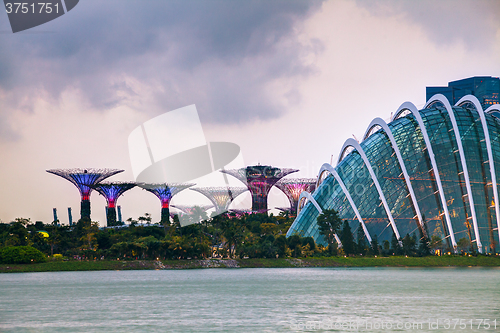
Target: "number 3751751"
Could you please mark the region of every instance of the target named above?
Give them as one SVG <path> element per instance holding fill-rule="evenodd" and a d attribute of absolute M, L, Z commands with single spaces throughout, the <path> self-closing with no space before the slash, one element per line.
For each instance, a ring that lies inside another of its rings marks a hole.
<path fill-rule="evenodd" d="M 45 13 L 49 14 L 53 12 L 55 13 L 59 13 L 59 3 L 46 2 L 30 3 L 11 3 L 9 2 L 5 4 L 7 13 L 9 14 L 13 13 L 17 14 L 20 13 L 25 14 L 30 13 L 34 14 L 36 13 L 40 14 Z"/>

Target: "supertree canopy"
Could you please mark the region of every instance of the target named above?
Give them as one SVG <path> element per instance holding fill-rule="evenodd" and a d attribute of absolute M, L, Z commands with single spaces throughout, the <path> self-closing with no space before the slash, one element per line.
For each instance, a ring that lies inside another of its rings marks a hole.
<path fill-rule="evenodd" d="M 68 180 L 72 183 L 79 189 L 81 196 L 81 219 L 86 219 L 90 220 L 90 194 L 94 186 L 98 183 L 111 176 L 124 171 L 125 170 L 111 169 L 100 169 L 88 168 L 84 169 L 78 168 L 73 169 L 51 169 L 46 171 L 64 178 Z"/>
<path fill-rule="evenodd" d="M 316 179 L 306 178 L 298 178 L 296 179 L 282 179 L 276 183 L 276 187 L 277 187 L 284 192 L 290 202 L 290 214 L 296 214 L 298 202 L 301 193 L 304 191 L 311 193 L 315 188 Z"/>
<path fill-rule="evenodd" d="M 227 211 L 232 201 L 238 196 L 247 190 L 247 188 L 239 187 L 206 187 L 202 188 L 193 188 L 190 190 L 196 191 L 204 195 L 212 202 L 215 209 L 215 213 L 218 215 L 223 213 Z"/>
<path fill-rule="evenodd" d="M 196 184 L 188 184 L 166 183 L 157 183 L 153 184 L 149 183 L 139 183 L 138 185 L 147 191 L 151 192 L 159 198 L 161 202 L 162 207 L 161 216 L 161 223 L 164 224 L 169 222 L 169 210 L 170 202 L 173 196 L 185 189 L 195 185 Z"/>
<path fill-rule="evenodd" d="M 100 194 L 106 198 L 107 204 L 106 212 L 107 222 L 107 226 L 113 226 L 121 224 L 117 223 L 116 214 L 116 202 L 118 198 L 126 191 L 131 189 L 136 186 L 136 183 L 130 182 L 105 182 L 99 183 L 94 187 Z"/>
<path fill-rule="evenodd" d="M 221 172 L 229 174 L 243 182 L 247 187 L 251 193 L 252 197 L 252 211 L 268 210 L 267 202 L 268 194 L 273 185 L 282 178 L 291 173 L 300 171 L 296 169 L 280 168 L 269 166 L 258 165 L 256 166 L 249 166 L 245 168 L 229 170 L 221 170 Z"/>

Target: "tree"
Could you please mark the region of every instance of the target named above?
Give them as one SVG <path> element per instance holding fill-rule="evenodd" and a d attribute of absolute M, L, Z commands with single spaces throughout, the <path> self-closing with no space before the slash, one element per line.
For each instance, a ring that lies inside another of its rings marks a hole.
<path fill-rule="evenodd" d="M 421 229 L 419 229 L 420 235 L 420 240 L 418 250 L 418 255 L 421 256 L 428 256 L 432 253 L 430 253 L 429 242 L 430 244 L 428 237 L 425 235 L 423 233 Z"/>
<path fill-rule="evenodd" d="M 319 232 L 325 239 L 330 247 L 335 241 L 335 235 L 339 233 L 342 221 L 339 216 L 337 211 L 333 209 L 325 209 L 317 218 L 317 224 L 319 228 Z"/>
<path fill-rule="evenodd" d="M 365 236 L 364 231 L 362 227 L 361 222 L 360 224 L 357 231 L 357 252 L 362 255 L 366 255 L 366 254 L 368 250 L 368 245 Z"/>
<path fill-rule="evenodd" d="M 430 246 L 434 251 L 443 247 L 443 242 L 441 238 L 437 235 L 432 235 L 430 242 Z"/>
<path fill-rule="evenodd" d="M 401 245 L 400 244 L 400 240 L 398 240 L 394 232 L 393 232 L 391 240 L 391 248 L 393 252 L 394 255 L 401 255 L 402 253 Z"/>
<path fill-rule="evenodd" d="M 223 218 L 221 222 L 221 226 L 223 235 L 226 240 L 227 248 L 228 253 L 231 258 L 233 253 L 236 253 L 236 249 L 244 235 L 244 231 L 245 227 L 241 224 L 239 220 L 235 219 Z"/>
<path fill-rule="evenodd" d="M 79 239 L 83 242 L 83 246 L 82 249 L 87 250 L 91 250 L 95 251 L 97 248 L 97 243 L 96 234 L 99 230 L 97 222 L 89 221 L 83 221 L 83 236 Z"/>
<path fill-rule="evenodd" d="M 375 234 L 372 239 L 371 246 L 373 254 L 374 256 L 379 255 L 380 251 L 379 252 L 379 247 L 377 235 Z"/>
<path fill-rule="evenodd" d="M 467 238 L 463 237 L 462 239 L 461 237 L 457 243 L 457 248 L 463 252 L 469 251 L 471 247 L 471 243 Z"/>
<path fill-rule="evenodd" d="M 342 248 L 344 252 L 346 255 L 355 254 L 356 252 L 356 244 L 354 241 L 353 235 L 351 229 L 347 220 L 345 220 L 343 224 L 343 227 L 341 233 L 340 240 L 342 244 Z"/>
<path fill-rule="evenodd" d="M 53 256 L 55 248 L 60 241 L 60 237 L 59 233 L 58 228 L 57 226 L 51 226 L 50 228 L 46 228 L 50 231 L 49 236 L 47 240 L 47 242 L 50 246 L 51 254 L 51 256 Z"/>
<path fill-rule="evenodd" d="M 150 224 L 152 220 L 151 215 L 152 214 L 146 213 L 145 212 L 144 216 L 140 216 L 138 219 L 139 222 L 142 223 Z"/>
<path fill-rule="evenodd" d="M 414 255 L 416 246 L 416 237 L 413 237 L 408 234 L 406 234 L 402 241 L 403 245 L 403 253 L 406 255 Z"/>

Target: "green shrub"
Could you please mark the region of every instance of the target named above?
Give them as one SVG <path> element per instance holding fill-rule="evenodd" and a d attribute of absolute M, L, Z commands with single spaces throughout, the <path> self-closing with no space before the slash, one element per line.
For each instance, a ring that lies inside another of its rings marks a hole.
<path fill-rule="evenodd" d="M 30 246 L 11 246 L 0 249 L 0 263 L 7 264 L 17 264 L 45 262 L 46 258 L 44 254 L 40 251 Z"/>

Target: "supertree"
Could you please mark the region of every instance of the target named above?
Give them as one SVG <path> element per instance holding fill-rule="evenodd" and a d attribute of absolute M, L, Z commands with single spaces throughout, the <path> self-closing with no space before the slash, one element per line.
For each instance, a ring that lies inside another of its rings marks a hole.
<path fill-rule="evenodd" d="M 191 190 L 196 191 L 206 196 L 212 203 L 215 208 L 215 214 L 218 215 L 223 213 L 227 211 L 230 205 L 235 198 L 247 190 L 247 188 L 239 187 L 205 187 L 201 188 L 191 188 Z"/>
<path fill-rule="evenodd" d="M 229 174 L 243 182 L 247 187 L 251 193 L 252 197 L 252 210 L 255 211 L 267 210 L 268 206 L 267 201 L 269 192 L 273 185 L 282 178 L 291 173 L 300 171 L 296 169 L 282 168 L 258 165 L 256 166 L 249 166 L 245 168 L 226 170 L 222 169 L 221 172 Z"/>
<path fill-rule="evenodd" d="M 94 188 L 103 196 L 104 196 L 107 202 L 106 213 L 107 222 L 107 226 L 113 226 L 120 225 L 116 218 L 116 202 L 119 197 L 125 192 L 131 189 L 137 185 L 133 182 L 103 182 L 95 185 Z"/>
<path fill-rule="evenodd" d="M 162 207 L 161 214 L 161 222 L 163 225 L 167 225 L 169 221 L 170 212 L 169 211 L 170 202 L 173 196 L 185 189 L 195 185 L 196 184 L 188 184 L 166 183 L 139 183 L 138 185 L 147 191 L 151 192 L 159 198 L 161 202 Z"/>
<path fill-rule="evenodd" d="M 293 179 L 291 178 L 289 179 L 282 179 L 275 184 L 287 197 L 290 203 L 290 214 L 296 214 L 298 202 L 300 195 L 304 190 L 310 193 L 314 191 L 316 182 L 316 179 L 308 178 L 297 178 Z"/>
<path fill-rule="evenodd" d="M 111 169 L 98 169 L 88 168 L 86 169 L 77 168 L 73 169 L 55 169 L 45 170 L 48 172 L 59 176 L 68 180 L 72 183 L 79 189 L 81 196 L 81 206 L 80 215 L 82 220 L 90 220 L 90 215 L 91 211 L 90 204 L 90 194 L 94 186 L 98 183 L 111 176 L 124 171 L 125 170 Z"/>

